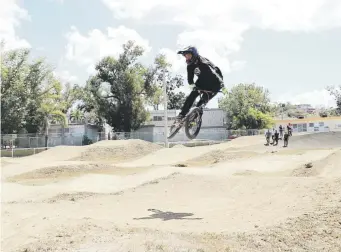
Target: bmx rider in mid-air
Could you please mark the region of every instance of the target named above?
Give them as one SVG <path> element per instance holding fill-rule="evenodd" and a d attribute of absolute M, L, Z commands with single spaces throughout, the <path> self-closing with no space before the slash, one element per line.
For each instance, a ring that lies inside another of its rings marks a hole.
<path fill-rule="evenodd" d="M 189 111 L 195 100 L 199 95 L 198 90 L 212 91 L 202 96 L 204 100 L 200 100 L 196 106 L 201 106 L 204 102 L 208 102 L 210 100 L 224 87 L 223 80 L 223 76 L 220 69 L 207 59 L 199 55 L 198 50 L 193 46 L 189 46 L 182 50 L 177 52 L 185 57 L 187 65 L 187 74 L 188 84 L 195 85 L 195 87 L 186 99 L 181 111 L 177 117 L 175 122 L 181 122 L 186 115 Z M 195 74 L 198 78 L 194 84 L 194 76 Z"/>

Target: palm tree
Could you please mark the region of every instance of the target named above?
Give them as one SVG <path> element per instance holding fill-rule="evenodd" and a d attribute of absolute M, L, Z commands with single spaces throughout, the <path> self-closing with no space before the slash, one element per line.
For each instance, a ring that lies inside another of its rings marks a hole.
<path fill-rule="evenodd" d="M 53 120 L 58 122 L 62 125 L 63 129 L 67 126 L 67 120 L 65 115 L 58 106 L 58 105 L 51 103 L 45 103 L 44 105 L 43 103 L 40 109 L 40 112 L 44 115 L 45 121 L 43 125 L 44 130 L 45 134 L 45 147 L 48 147 L 48 134 L 49 122 Z"/>
<path fill-rule="evenodd" d="M 75 122 L 82 122 L 85 118 L 84 114 L 81 110 L 77 109 L 76 109 L 72 111 L 70 117 L 71 120 Z"/>

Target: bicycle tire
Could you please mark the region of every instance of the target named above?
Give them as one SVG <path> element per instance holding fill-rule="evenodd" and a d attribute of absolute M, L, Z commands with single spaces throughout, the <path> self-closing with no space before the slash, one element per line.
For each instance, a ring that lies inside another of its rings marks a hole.
<path fill-rule="evenodd" d="M 167 139 L 171 139 L 172 138 L 178 133 L 181 128 L 181 125 L 177 127 L 178 128 L 173 131 L 175 132 L 172 132 L 172 128 L 176 126 L 173 124 L 170 128 L 170 134 L 167 138 Z"/>
<path fill-rule="evenodd" d="M 196 138 L 200 131 L 202 122 L 202 117 L 201 112 L 199 108 L 194 108 L 187 116 L 185 123 L 185 133 L 188 138 L 192 140 Z M 195 132 L 192 135 L 189 131 L 189 126 L 192 121 L 191 119 L 195 113 L 197 113 L 199 117 L 200 115 L 199 124 Z"/>

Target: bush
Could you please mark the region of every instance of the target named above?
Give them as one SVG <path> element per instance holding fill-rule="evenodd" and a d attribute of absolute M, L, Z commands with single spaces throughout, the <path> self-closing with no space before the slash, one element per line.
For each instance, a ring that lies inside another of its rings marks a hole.
<path fill-rule="evenodd" d="M 89 145 L 93 143 L 93 141 L 85 135 L 83 136 L 82 145 Z"/>
<path fill-rule="evenodd" d="M 319 111 L 319 116 L 322 117 L 328 117 L 328 115 L 327 111 L 321 111 L 320 113 Z"/>

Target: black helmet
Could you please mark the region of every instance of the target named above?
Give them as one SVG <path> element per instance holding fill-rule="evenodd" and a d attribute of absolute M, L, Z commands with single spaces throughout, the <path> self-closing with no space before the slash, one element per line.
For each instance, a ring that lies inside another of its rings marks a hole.
<path fill-rule="evenodd" d="M 199 55 L 197 48 L 193 46 L 189 46 L 185 48 L 184 49 L 177 52 L 177 54 L 179 54 L 184 55 L 188 53 L 192 54 L 192 57 L 190 61 L 186 61 L 189 65 L 195 62 Z"/>

